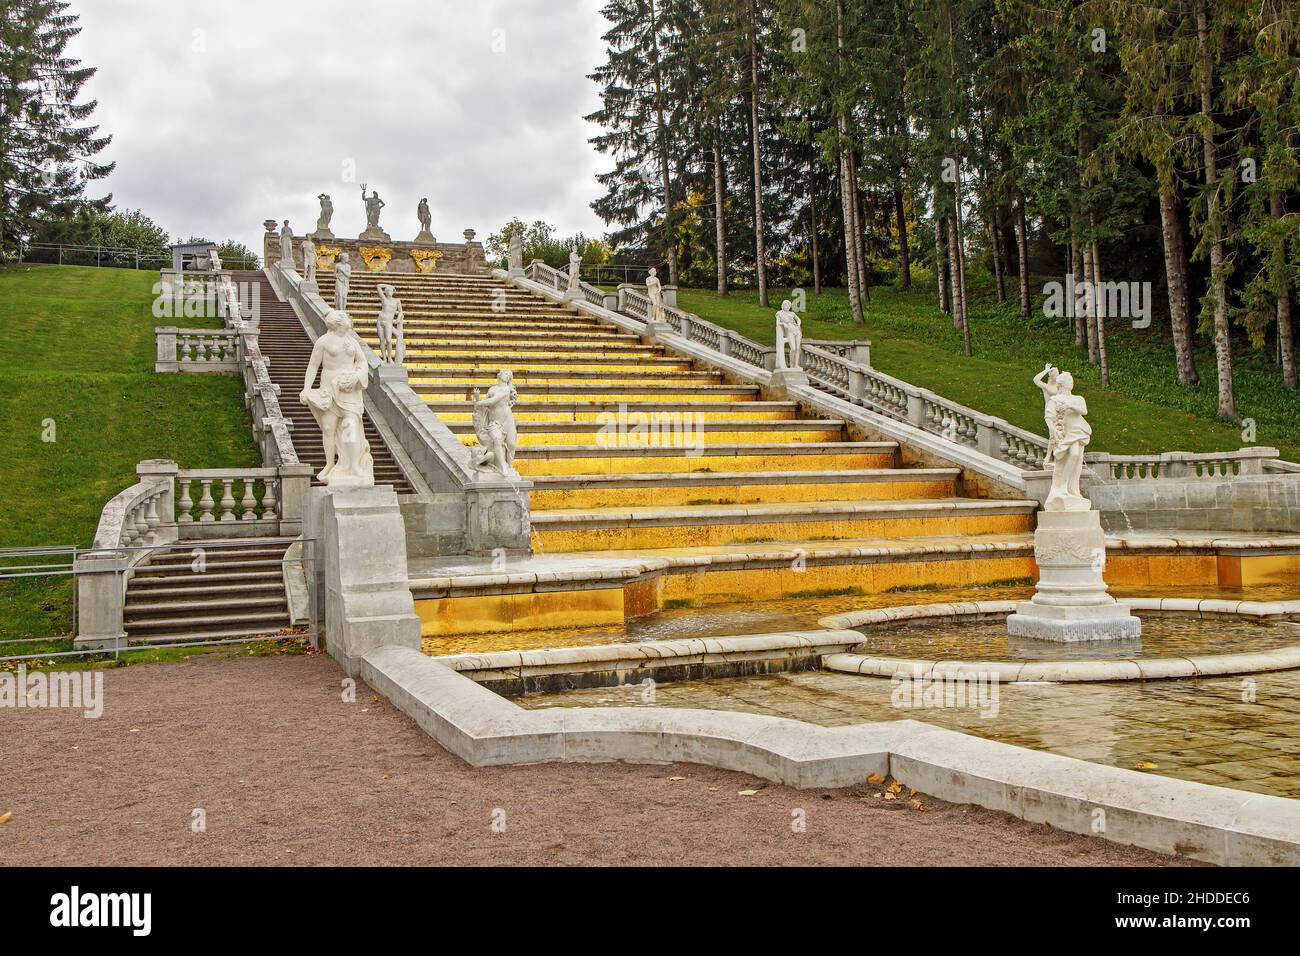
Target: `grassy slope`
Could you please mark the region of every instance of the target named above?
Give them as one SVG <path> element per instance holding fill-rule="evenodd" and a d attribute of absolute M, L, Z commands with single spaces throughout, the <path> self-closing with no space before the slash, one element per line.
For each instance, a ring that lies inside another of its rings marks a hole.
<path fill-rule="evenodd" d="M 871 339 L 874 368 L 1040 434 L 1044 433 L 1041 395 L 1029 380 L 1048 361 L 1075 374 L 1077 389 L 1087 400 L 1095 431 L 1091 450 L 1135 454 L 1175 450 L 1212 451 L 1243 447 L 1241 428 L 1215 420 L 1216 400 L 1212 349 L 1197 351 L 1202 383 L 1194 389 L 1178 385 L 1169 341 L 1153 328 L 1138 332 L 1116 318 L 1107 323 L 1112 388 L 1101 389 L 1098 370 L 1088 365 L 1083 350 L 1076 349 L 1066 319 L 1049 319 L 1036 311 L 1027 323 L 1019 318 L 1017 306 L 999 307 L 987 292 L 973 300 L 970 311 L 974 356 L 963 357 L 960 334 L 936 307 L 934 285 L 903 292 L 887 286 L 873 289 L 865 326 L 854 326 L 843 289 L 827 289 L 819 297 L 809 293 L 803 331 L 807 339 Z M 1300 394 L 1282 389 L 1277 368 L 1259 354 L 1238 354 L 1235 369 L 1239 413 L 1257 420 L 1256 444 L 1278 446 L 1290 460 L 1300 460 Z M 680 289 L 678 306 L 766 344 L 774 343 L 774 311 L 789 290 L 771 291 L 772 309 L 759 308 L 756 293 L 743 289 L 722 300 L 712 291 Z"/>
<path fill-rule="evenodd" d="M 171 458 L 185 467 L 231 467 L 259 464 L 238 380 L 230 378 L 154 374 L 154 326 L 168 323 L 150 312 L 157 272 L 53 266 L 0 267 L 0 420 L 6 424 L 5 453 L 0 459 L 0 547 L 90 545 L 103 503 L 134 482 L 135 463 L 146 458 Z M 67 633 L 70 627 L 69 583 L 67 578 L 0 582 L 0 638 Z M 56 441 L 41 441 L 46 418 L 54 421 Z M 174 323 L 191 327 L 205 324 L 202 320 L 184 319 Z"/>

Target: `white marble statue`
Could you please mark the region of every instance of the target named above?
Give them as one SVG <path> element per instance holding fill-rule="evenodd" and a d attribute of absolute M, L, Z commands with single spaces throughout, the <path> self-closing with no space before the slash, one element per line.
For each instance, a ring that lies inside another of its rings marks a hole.
<path fill-rule="evenodd" d="M 330 225 L 334 209 L 331 198 L 328 194 L 322 193 L 317 196 L 320 203 L 320 209 L 316 226 L 316 232 L 321 235 L 330 235 Z"/>
<path fill-rule="evenodd" d="M 237 289 L 233 282 L 227 281 L 224 286 L 225 296 L 225 306 L 228 323 L 243 318 L 243 313 Z"/>
<path fill-rule="evenodd" d="M 569 261 L 567 290 L 574 293 L 580 289 L 580 272 L 582 259 L 580 253 L 576 250 L 570 253 Z"/>
<path fill-rule="evenodd" d="M 365 196 L 366 184 L 361 184 L 361 191 L 366 211 L 367 231 L 379 231 L 379 221 L 380 213 L 385 204 L 378 196 L 377 191 L 372 191 L 369 197 Z"/>
<path fill-rule="evenodd" d="M 427 198 L 422 198 L 417 207 L 417 215 L 420 225 L 420 232 L 418 238 L 427 237 L 431 237 L 430 226 L 431 228 L 431 215 L 427 201 Z"/>
<path fill-rule="evenodd" d="M 650 310 L 649 321 L 655 324 L 662 324 L 666 322 L 664 310 L 662 287 L 655 268 L 651 267 L 645 280 L 646 294 L 650 304 Z"/>
<path fill-rule="evenodd" d="M 317 261 L 314 243 L 309 237 L 304 237 L 301 243 L 301 251 L 303 259 L 303 275 L 307 281 L 314 282 L 316 278 Z"/>
<path fill-rule="evenodd" d="M 395 287 L 390 284 L 378 284 L 377 291 L 382 304 L 377 315 L 377 327 L 380 344 L 380 357 L 383 362 L 403 365 L 405 357 L 404 328 L 404 314 L 401 302 L 396 296 Z"/>
<path fill-rule="evenodd" d="M 347 252 L 341 252 L 334 265 L 334 272 L 335 286 L 334 290 L 335 308 L 342 311 L 346 310 L 352 268 L 349 261 L 349 256 Z"/>
<path fill-rule="evenodd" d="M 496 382 L 483 397 L 477 387 L 472 390 L 473 408 L 473 426 L 479 444 L 471 449 L 473 465 L 480 471 L 490 473 L 504 478 L 517 479 L 519 474 L 513 465 L 517 443 L 517 427 L 512 409 L 518 398 L 517 389 L 512 385 L 513 373 L 508 369 L 499 371 Z"/>
<path fill-rule="evenodd" d="M 290 271 L 294 271 L 294 260 L 292 248 L 293 234 L 288 220 L 284 220 L 280 238 L 281 248 L 281 265 L 286 269 Z"/>
<path fill-rule="evenodd" d="M 1052 485 L 1044 504 L 1045 511 L 1089 511 L 1092 503 L 1081 493 L 1080 483 L 1086 447 L 1090 440 L 1092 430 L 1086 419 L 1087 409 L 1085 399 L 1072 393 L 1074 383 L 1071 373 L 1059 372 L 1055 377 L 1055 393 L 1049 395 L 1046 388 L 1045 417 L 1049 430 L 1049 444 L 1052 454 Z M 1035 377 L 1036 384 L 1042 385 L 1038 378 L 1051 372 L 1050 367 Z"/>
<path fill-rule="evenodd" d="M 210 269 L 214 272 L 218 272 L 222 271 L 222 263 L 219 257 L 217 250 L 214 248 L 209 250 L 209 261 Z"/>
<path fill-rule="evenodd" d="M 331 487 L 368 487 L 374 485 L 373 462 L 364 430 L 363 391 L 368 381 L 368 368 L 360 342 L 352 332 L 351 320 L 345 311 L 334 309 L 325 316 L 327 331 L 315 341 L 299 400 L 309 407 L 321 430 L 325 456 L 325 467 L 316 477 Z M 319 370 L 320 387 L 312 388 Z"/>
<path fill-rule="evenodd" d="M 799 369 L 801 361 L 802 327 L 800 317 L 793 310 L 791 300 L 784 300 L 780 311 L 776 312 L 776 351 L 775 360 L 777 369 Z"/>
<path fill-rule="evenodd" d="M 523 238 L 520 232 L 517 231 L 510 236 L 508 244 L 508 268 L 511 272 L 522 271 L 523 267 Z"/>
<path fill-rule="evenodd" d="M 1047 432 L 1048 445 L 1044 460 L 1044 466 L 1051 466 L 1054 457 L 1055 443 L 1053 435 L 1053 423 L 1048 403 L 1059 392 L 1058 379 L 1060 371 L 1048 362 L 1042 371 L 1035 376 L 1033 380 L 1042 393 L 1045 404 L 1045 420 Z"/>

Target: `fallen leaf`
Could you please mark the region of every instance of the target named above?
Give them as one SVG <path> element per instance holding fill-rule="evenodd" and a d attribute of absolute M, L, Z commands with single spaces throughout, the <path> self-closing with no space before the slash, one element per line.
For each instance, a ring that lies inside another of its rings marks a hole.
<path fill-rule="evenodd" d="M 903 785 L 896 780 L 891 782 L 887 788 L 887 793 L 895 797 L 903 790 Z"/>
<path fill-rule="evenodd" d="M 687 778 L 683 776 L 672 776 L 666 779 L 670 781 L 682 781 Z"/>
<path fill-rule="evenodd" d="M 0 814 L 0 825 L 3 825 L 7 823 L 12 819 L 13 815 L 11 811 Z"/>
<path fill-rule="evenodd" d="M 910 806 L 914 809 L 918 811 L 924 811 L 925 808 L 920 800 L 914 799 L 910 799 L 908 802 Z"/>
<path fill-rule="evenodd" d="M 885 777 L 876 773 L 871 773 L 867 778 L 867 782 L 874 784 L 880 784 L 885 781 Z"/>
<path fill-rule="evenodd" d="M 1139 769 L 1156 769 L 1160 766 L 1154 762 L 1144 760 L 1137 763 L 1136 766 Z"/>
<path fill-rule="evenodd" d="M 887 800 L 897 800 L 897 796 L 895 792 L 886 791 L 883 797 Z"/>
<path fill-rule="evenodd" d="M 758 794 L 758 790 L 752 789 L 746 789 L 738 791 L 738 795 L 745 796 L 750 796 Z"/>

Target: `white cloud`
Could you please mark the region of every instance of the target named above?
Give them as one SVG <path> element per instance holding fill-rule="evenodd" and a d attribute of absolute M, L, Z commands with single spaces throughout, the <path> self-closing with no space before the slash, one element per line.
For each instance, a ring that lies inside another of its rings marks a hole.
<path fill-rule="evenodd" d="M 289 220 L 299 234 L 315 226 L 320 191 L 331 193 L 336 210 L 332 227 L 336 235 L 355 235 L 365 226 L 359 183 L 375 188 L 387 204 L 380 224 L 396 239 L 412 239 L 419 228 L 414 207 L 427 195 L 433 216 L 433 232 L 441 241 L 459 241 L 464 228 L 475 228 L 482 239 L 512 216 L 552 221 L 563 235 L 580 230 L 599 235 L 605 227 L 587 205 L 601 193 L 594 175 L 608 164 L 586 141 L 597 131 L 580 117 L 598 107 L 597 86 L 585 77 L 603 58 L 600 0 L 403 0 L 183 3 L 166 0 L 73 0 L 83 28 L 69 52 L 99 70 L 83 91 L 100 102 L 93 118 L 114 140 L 99 158 L 118 162 L 113 174 L 90 191 L 113 191 L 116 208 L 141 208 L 176 237 L 236 238 L 260 252 L 263 219 Z M 344 162 L 355 162 L 356 182 L 342 181 Z"/>

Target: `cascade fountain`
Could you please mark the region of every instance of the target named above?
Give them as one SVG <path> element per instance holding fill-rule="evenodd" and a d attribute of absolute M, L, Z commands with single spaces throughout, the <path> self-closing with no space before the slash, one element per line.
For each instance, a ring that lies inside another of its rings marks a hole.
<path fill-rule="evenodd" d="M 1065 642 L 1134 640 L 1141 635 L 1141 620 L 1133 615 L 1129 607 L 1110 596 L 1102 574 L 1106 560 L 1105 541 L 1099 514 L 1079 489 L 1086 447 L 1091 435 L 1084 398 L 1073 394 L 1073 377 L 1060 372 L 1049 364 L 1033 379 L 1045 396 L 1045 414 L 1049 438 L 1048 458 L 1052 468 L 1051 488 L 1038 515 L 1033 554 L 1040 573 L 1034 598 L 1020 603 L 1006 621 L 1009 635 Z"/>

